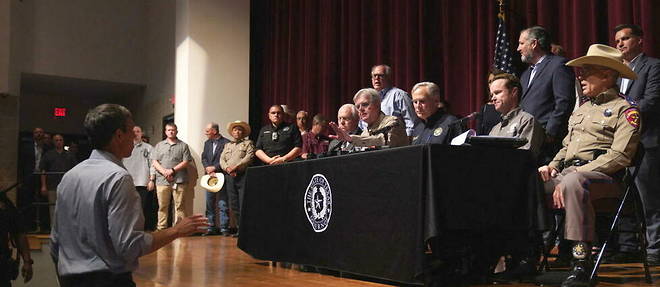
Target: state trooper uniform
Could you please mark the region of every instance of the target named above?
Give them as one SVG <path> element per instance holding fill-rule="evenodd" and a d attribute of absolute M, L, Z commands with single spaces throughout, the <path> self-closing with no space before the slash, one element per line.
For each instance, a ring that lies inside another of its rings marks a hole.
<path fill-rule="evenodd" d="M 591 201 L 606 198 L 619 198 L 621 191 L 614 179 L 620 179 L 624 168 L 631 165 L 634 156 L 640 139 L 640 118 L 638 108 L 619 95 L 615 89 L 611 88 L 578 108 L 569 119 L 568 133 L 563 142 L 563 147 L 549 164 L 549 166 L 562 171 L 560 175 L 553 179 L 549 187 L 553 190 L 555 185 L 560 185 L 563 191 L 566 214 L 565 222 L 566 234 L 566 240 L 594 242 L 594 213 Z M 595 183 L 604 183 L 609 185 L 595 185 Z"/>

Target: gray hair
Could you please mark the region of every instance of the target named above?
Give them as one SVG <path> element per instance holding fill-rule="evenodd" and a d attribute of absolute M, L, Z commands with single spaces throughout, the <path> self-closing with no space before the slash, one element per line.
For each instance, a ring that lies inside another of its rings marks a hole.
<path fill-rule="evenodd" d="M 440 90 L 438 85 L 432 82 L 421 82 L 416 84 L 415 84 L 411 91 L 411 94 L 415 92 L 416 90 L 420 88 L 425 87 L 427 88 L 427 91 L 431 98 L 432 98 L 439 101 L 440 99 Z"/>
<path fill-rule="evenodd" d="M 390 76 L 392 72 L 392 68 L 389 66 L 385 64 L 377 64 L 379 65 L 374 65 L 371 69 L 371 73 L 373 73 L 373 70 L 377 68 L 378 67 L 384 67 L 384 69 L 385 75 Z"/>
<path fill-rule="evenodd" d="M 358 119 L 359 115 L 358 116 L 358 111 L 354 104 L 345 104 L 341 106 L 338 111 L 340 111 L 348 109 L 350 110 L 351 117 L 354 119 Z"/>
<path fill-rule="evenodd" d="M 379 93 L 375 89 L 371 88 L 365 88 L 360 90 L 353 96 L 353 101 L 356 102 L 359 97 L 363 96 L 367 96 L 369 99 L 369 103 L 371 104 L 375 104 L 380 105 L 381 101 Z"/>

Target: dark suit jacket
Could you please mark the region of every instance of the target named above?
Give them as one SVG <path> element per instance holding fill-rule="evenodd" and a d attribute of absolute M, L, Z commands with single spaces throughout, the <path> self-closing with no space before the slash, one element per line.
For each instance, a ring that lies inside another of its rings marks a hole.
<path fill-rule="evenodd" d="M 645 148 L 651 148 L 658 147 L 660 139 L 659 137 L 660 133 L 660 60 L 642 54 L 635 65 L 634 69 L 637 75 L 637 79 L 629 81 L 625 96 L 628 96 L 637 103 L 642 115 L 642 129 L 643 129 L 641 142 Z"/>
<path fill-rule="evenodd" d="M 572 68 L 565 66 L 567 59 L 551 54 L 547 54 L 544 60 L 539 65 L 531 84 L 528 88 L 529 79 L 531 74 L 531 66 L 521 75 L 521 83 L 523 87 L 522 99 L 520 104 L 523 110 L 533 115 L 536 120 L 544 127 L 546 133 L 560 140 L 567 132 L 567 123 L 574 107 L 575 99 L 575 76 Z"/>
<path fill-rule="evenodd" d="M 211 166 L 215 166 L 216 172 L 220 172 L 221 170 L 219 159 L 222 152 L 224 148 L 225 144 L 230 141 L 220 135 L 220 138 L 216 140 L 210 140 L 205 141 L 203 151 L 201 157 L 203 166 L 206 167 Z M 213 152 L 213 142 L 215 141 L 218 143 L 216 147 L 215 152 Z"/>

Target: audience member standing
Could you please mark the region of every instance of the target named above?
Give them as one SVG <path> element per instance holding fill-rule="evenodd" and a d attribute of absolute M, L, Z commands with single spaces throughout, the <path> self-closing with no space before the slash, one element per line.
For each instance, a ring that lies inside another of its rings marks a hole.
<path fill-rule="evenodd" d="M 179 219 L 185 217 L 184 202 L 184 195 L 188 186 L 188 181 L 187 166 L 192 159 L 191 153 L 187 144 L 177 138 L 178 131 L 177 126 L 173 123 L 168 123 L 165 127 L 166 139 L 158 143 L 155 147 L 151 157 L 155 175 L 158 201 L 159 206 L 158 211 L 158 217 L 157 230 L 167 229 L 170 202 L 174 199 L 174 215 L 173 224 L 176 224 Z"/>
<path fill-rule="evenodd" d="M 221 233 L 224 235 L 229 235 L 229 215 L 227 203 L 227 188 L 225 184 L 219 192 L 214 192 L 206 191 L 206 216 L 209 220 L 210 225 L 208 230 L 207 235 L 213 235 Z M 223 171 L 220 166 L 220 156 L 225 146 L 229 141 L 219 133 L 219 127 L 217 123 L 209 123 L 205 128 L 205 135 L 207 136 L 201 157 L 206 174 L 214 176 L 216 172 L 222 175 Z"/>
<path fill-rule="evenodd" d="M 155 178 L 151 179 L 151 163 L 150 156 L 153 150 L 151 145 L 142 141 L 143 132 L 140 126 L 136 126 L 132 129 L 135 136 L 133 142 L 134 146 L 130 157 L 124 158 L 122 162 L 132 178 L 137 191 L 140 196 L 145 220 L 145 230 L 155 230 L 156 224 L 156 208 L 157 200 L 154 192 L 155 188 Z"/>
<path fill-rule="evenodd" d="M 56 189 L 62 178 L 64 173 L 74 167 L 77 163 L 73 154 L 64 149 L 64 140 L 63 136 L 59 134 L 55 134 L 52 138 L 53 142 L 53 148 L 44 154 L 40 162 L 40 170 L 45 173 L 52 173 L 40 175 L 41 181 L 40 196 L 48 203 L 55 203 L 56 199 Z M 50 230 L 50 216 L 51 210 L 49 206 L 48 212 L 40 212 L 42 231 L 46 232 Z"/>
<path fill-rule="evenodd" d="M 250 128 L 248 124 L 242 121 L 236 121 L 229 124 L 226 131 L 232 136 L 232 141 L 226 144 L 220 158 L 220 162 L 221 168 L 227 173 L 225 184 L 229 196 L 230 208 L 232 209 L 235 219 L 237 225 L 240 225 L 241 208 L 243 200 L 243 193 L 245 182 L 245 171 L 252 162 L 254 157 L 255 149 L 253 142 L 246 137 L 250 134 Z"/>
<path fill-rule="evenodd" d="M 174 227 L 153 233 L 148 233 L 143 230 L 144 219 L 139 198 L 130 175 L 121 163 L 121 159 L 130 156 L 134 145 L 134 138 L 132 114 L 125 107 L 112 104 L 104 104 L 94 108 L 86 115 L 84 126 L 94 149 L 89 158 L 67 172 L 58 188 L 58 200 L 56 206 L 55 223 L 51 237 L 51 255 L 56 265 L 60 286 L 94 286 L 99 287 L 136 286 L 132 278 L 132 273 L 138 266 L 138 258 L 162 247 L 177 238 L 187 236 L 207 227 L 207 221 L 201 214 L 181 219 Z"/>
<path fill-rule="evenodd" d="M 18 163 L 18 179 L 21 184 L 18 191 L 17 198 L 18 207 L 23 211 L 23 226 L 25 226 L 27 231 L 32 231 L 36 229 L 35 214 L 35 209 L 32 205 L 35 199 L 40 196 L 40 177 L 34 173 L 40 172 L 40 160 L 45 150 L 43 146 L 44 129 L 37 127 L 32 130 L 32 136 L 31 140 L 22 142 L 20 147 Z M 48 208 L 42 208 L 44 214 L 47 212 Z"/>

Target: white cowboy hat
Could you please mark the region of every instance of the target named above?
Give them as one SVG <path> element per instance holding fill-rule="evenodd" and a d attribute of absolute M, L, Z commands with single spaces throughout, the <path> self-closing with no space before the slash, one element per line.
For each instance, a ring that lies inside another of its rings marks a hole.
<path fill-rule="evenodd" d="M 250 126 L 245 122 L 238 120 L 237 121 L 231 122 L 227 125 L 227 130 L 230 135 L 231 135 L 233 127 L 239 126 L 242 127 L 244 131 L 243 136 L 244 137 L 249 136 L 251 132 Z"/>
<path fill-rule="evenodd" d="M 215 173 L 214 177 L 208 174 L 201 177 L 200 181 L 200 185 L 204 188 L 210 192 L 217 192 L 221 190 L 224 184 L 225 180 L 224 175 L 221 173 Z"/>
<path fill-rule="evenodd" d="M 589 65 L 595 65 L 605 67 L 619 72 L 621 77 L 635 80 L 637 77 L 634 71 L 624 64 L 622 60 L 622 53 L 616 49 L 606 45 L 598 44 L 594 44 L 590 46 L 586 55 L 570 61 L 566 63 L 567 66 L 582 67 L 586 64 Z"/>

